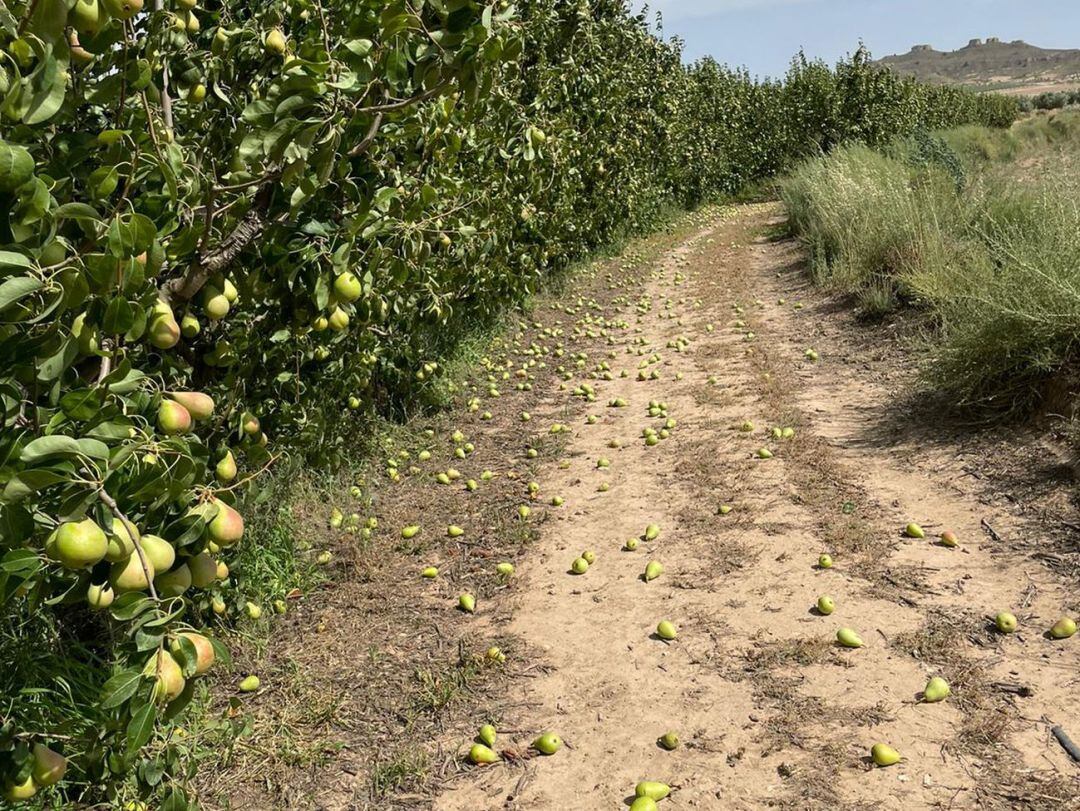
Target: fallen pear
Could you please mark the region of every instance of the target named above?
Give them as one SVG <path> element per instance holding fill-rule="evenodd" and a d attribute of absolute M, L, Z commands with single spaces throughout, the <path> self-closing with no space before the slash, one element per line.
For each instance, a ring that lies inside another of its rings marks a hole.
<path fill-rule="evenodd" d="M 578 557 L 572 562 L 571 569 L 574 574 L 581 575 L 586 573 L 589 568 L 589 564 L 587 560 L 582 557 Z"/>
<path fill-rule="evenodd" d="M 1076 633 L 1077 629 L 1076 622 L 1072 619 L 1067 617 L 1063 617 L 1056 622 L 1051 628 L 1049 632 L 1051 637 L 1058 640 L 1070 638 Z"/>
<path fill-rule="evenodd" d="M 887 744 L 877 743 L 871 747 L 871 756 L 874 763 L 880 767 L 886 767 L 898 763 L 901 759 L 899 752 Z"/>
<path fill-rule="evenodd" d="M 461 610 L 467 613 L 474 613 L 476 604 L 475 597 L 468 593 L 459 594 L 458 605 Z"/>
<path fill-rule="evenodd" d="M 501 562 L 496 565 L 496 573 L 503 577 L 508 577 L 514 574 L 515 568 L 513 564 L 509 562 Z"/>
<path fill-rule="evenodd" d="M 647 541 L 652 541 L 657 539 L 660 534 L 660 527 L 655 524 L 650 524 L 645 528 L 644 539 Z"/>
<path fill-rule="evenodd" d="M 420 531 L 420 527 L 417 525 L 410 525 L 402 528 L 401 533 L 401 537 L 406 540 L 414 538 Z"/>
<path fill-rule="evenodd" d="M 816 603 L 817 610 L 820 614 L 828 616 L 832 614 L 835 609 L 835 603 L 832 597 L 825 595 L 820 595 Z"/>
<path fill-rule="evenodd" d="M 923 694 L 923 701 L 927 703 L 935 703 L 943 700 L 950 694 L 951 689 L 947 681 L 943 677 L 935 676 L 930 679 L 924 689 Z"/>
<path fill-rule="evenodd" d="M 836 637 L 839 644 L 844 647 L 853 648 L 861 648 L 864 643 L 856 632 L 850 628 L 845 627 L 838 630 Z"/>
<path fill-rule="evenodd" d="M 625 542 L 624 549 L 627 551 L 634 551 L 638 548 L 639 542 L 638 538 L 630 538 Z"/>
<path fill-rule="evenodd" d="M 453 538 L 460 537 L 465 534 L 464 529 L 459 526 L 455 525 L 449 525 L 447 528 L 447 536 Z"/>
<path fill-rule="evenodd" d="M 661 747 L 670 751 L 677 749 L 680 744 L 680 740 L 678 736 L 675 732 L 667 732 L 660 737 L 658 741 Z"/>
<path fill-rule="evenodd" d="M 471 746 L 468 755 L 468 760 L 474 764 L 479 765 L 486 765 L 495 763 L 499 761 L 499 755 L 489 747 L 483 744 L 477 743 Z"/>
<path fill-rule="evenodd" d="M 999 632 L 1007 634 L 1015 632 L 1018 626 L 1018 621 L 1015 615 L 1008 612 L 999 612 L 996 616 L 994 622 L 995 626 Z"/>
<path fill-rule="evenodd" d="M 587 561 L 590 566 L 595 563 L 597 557 L 595 551 L 587 550 L 581 553 L 581 557 Z"/>
<path fill-rule="evenodd" d="M 532 742 L 532 747 L 544 755 L 554 755 L 562 746 L 562 740 L 554 733 L 547 732 L 540 735 Z"/>
<path fill-rule="evenodd" d="M 249 675 L 240 681 L 238 687 L 240 692 L 249 693 L 257 691 L 261 685 L 261 681 L 257 675 Z"/>
<path fill-rule="evenodd" d="M 761 459 L 765 460 L 773 458 L 772 452 L 768 449 L 763 447 L 758 449 L 756 453 L 757 457 Z"/>
<path fill-rule="evenodd" d="M 833 565 L 833 560 L 829 554 L 821 554 L 818 559 L 818 567 L 822 569 L 830 569 Z"/>
<path fill-rule="evenodd" d="M 645 582 L 649 582 L 659 577 L 663 572 L 663 567 L 660 562 L 653 560 L 648 563 L 645 568 L 644 577 Z"/>
<path fill-rule="evenodd" d="M 905 528 L 903 534 L 907 537 L 917 539 L 921 539 L 925 538 L 925 531 L 918 523 L 909 523 Z"/>
<path fill-rule="evenodd" d="M 670 786 L 662 782 L 656 781 L 641 781 L 635 785 L 635 797 L 645 797 L 657 801 L 664 799 L 670 794 Z"/>
<path fill-rule="evenodd" d="M 956 548 L 958 545 L 958 540 L 956 534 L 950 530 L 947 530 L 941 534 L 940 539 L 941 545 L 950 548 Z"/>
<path fill-rule="evenodd" d="M 518 515 L 521 520 L 527 520 L 531 513 L 531 509 L 526 505 L 521 505 L 518 509 Z"/>
<path fill-rule="evenodd" d="M 490 724 L 485 724 L 480 727 L 477 738 L 478 738 L 479 742 L 489 747 L 494 747 L 496 740 L 497 732 L 495 727 Z"/>
<path fill-rule="evenodd" d="M 666 641 L 671 641 L 676 639 L 677 635 L 677 630 L 674 624 L 667 620 L 663 620 L 658 625 L 656 629 L 656 633 L 659 638 Z"/>
<path fill-rule="evenodd" d="M 422 570 L 422 577 L 429 579 L 437 578 L 438 574 L 438 568 L 434 566 L 428 566 Z"/>

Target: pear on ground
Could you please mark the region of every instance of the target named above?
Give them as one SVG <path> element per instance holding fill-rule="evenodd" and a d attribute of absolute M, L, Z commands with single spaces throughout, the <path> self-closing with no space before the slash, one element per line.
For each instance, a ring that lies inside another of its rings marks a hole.
<path fill-rule="evenodd" d="M 936 703 L 945 699 L 950 694 L 951 689 L 947 681 L 938 675 L 929 680 L 923 692 L 923 701 L 927 703 Z"/>
<path fill-rule="evenodd" d="M 677 638 L 677 628 L 673 623 L 667 620 L 659 621 L 656 631 L 657 636 L 661 639 L 667 641 L 671 641 Z"/>
<path fill-rule="evenodd" d="M 882 743 L 877 743 L 872 746 L 871 755 L 873 762 L 880 767 L 886 767 L 898 763 L 901 759 L 899 752 L 889 745 Z"/>
<path fill-rule="evenodd" d="M 836 636 L 838 642 L 841 646 L 851 648 L 861 648 L 864 644 L 858 634 L 851 628 L 844 627 L 839 629 Z"/>
<path fill-rule="evenodd" d="M 659 577 L 663 572 L 663 567 L 660 562 L 653 560 L 646 565 L 644 576 L 645 581 L 649 582 Z"/>
<path fill-rule="evenodd" d="M 490 724 L 485 724 L 480 727 L 477 737 L 479 742 L 489 747 L 494 747 L 496 741 L 497 733 L 496 728 Z"/>
<path fill-rule="evenodd" d="M 995 617 L 994 623 L 996 628 L 999 632 L 1007 634 L 1015 632 L 1018 626 L 1018 620 L 1012 613 L 1006 612 L 999 612 Z"/>
<path fill-rule="evenodd" d="M 629 807 L 629 811 L 658 811 L 659 807 L 656 801 L 650 797 L 645 796 L 641 796 L 635 798 Z"/>
<path fill-rule="evenodd" d="M 1077 626 L 1075 621 L 1068 617 L 1063 617 L 1056 622 L 1050 629 L 1050 636 L 1054 639 L 1060 640 L 1072 637 L 1077 632 Z"/>
<path fill-rule="evenodd" d="M 499 755 L 491 748 L 483 744 L 477 743 L 472 745 L 468 754 L 468 760 L 475 765 L 488 765 L 498 762 L 500 759 Z"/>
<path fill-rule="evenodd" d="M 554 755 L 562 746 L 562 741 L 558 735 L 549 732 L 545 732 L 536 738 L 532 743 L 532 747 L 544 755 Z"/>
<path fill-rule="evenodd" d="M 656 801 L 666 798 L 670 793 L 670 786 L 665 783 L 657 781 L 641 781 L 635 785 L 635 797 L 646 797 Z"/>
<path fill-rule="evenodd" d="M 905 527 L 903 534 L 907 537 L 917 539 L 921 539 L 925 538 L 925 531 L 919 524 L 912 522 Z"/>

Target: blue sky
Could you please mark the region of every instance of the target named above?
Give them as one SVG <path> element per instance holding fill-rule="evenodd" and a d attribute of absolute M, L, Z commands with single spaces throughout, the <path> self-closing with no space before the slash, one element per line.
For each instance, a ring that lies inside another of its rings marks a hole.
<path fill-rule="evenodd" d="M 939 50 L 951 50 L 966 44 L 970 38 L 996 36 L 1004 40 L 1024 39 L 1032 44 L 1050 48 L 1080 48 L 1080 0 L 650 0 L 649 9 L 662 12 L 665 36 L 678 36 L 685 41 L 688 59 L 710 54 L 720 62 L 747 67 L 758 75 L 782 75 L 791 57 L 802 46 L 809 56 L 832 62 L 855 49 L 861 37 L 876 57 L 905 52 L 915 43 L 931 44 Z M 639 8 L 644 0 L 634 0 Z"/>

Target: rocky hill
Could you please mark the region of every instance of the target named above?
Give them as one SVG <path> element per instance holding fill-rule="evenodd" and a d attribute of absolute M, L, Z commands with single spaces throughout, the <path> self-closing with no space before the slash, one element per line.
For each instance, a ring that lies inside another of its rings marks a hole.
<path fill-rule="evenodd" d="M 996 38 L 971 40 L 967 46 L 954 51 L 941 52 L 928 45 L 916 45 L 906 54 L 885 57 L 878 62 L 904 75 L 912 75 L 924 81 L 963 84 L 988 89 L 1010 90 L 1023 93 L 1035 93 L 1060 87 L 1080 85 L 1080 49 L 1046 49 L 1037 47 L 1020 40 L 1006 42 Z"/>

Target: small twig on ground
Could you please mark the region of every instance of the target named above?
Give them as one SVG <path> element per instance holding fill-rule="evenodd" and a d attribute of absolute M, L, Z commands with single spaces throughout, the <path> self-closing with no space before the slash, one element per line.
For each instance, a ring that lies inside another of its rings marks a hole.
<path fill-rule="evenodd" d="M 1056 725 L 1051 728 L 1051 732 L 1065 750 L 1074 761 L 1080 763 L 1080 748 L 1071 739 L 1061 726 Z"/>

